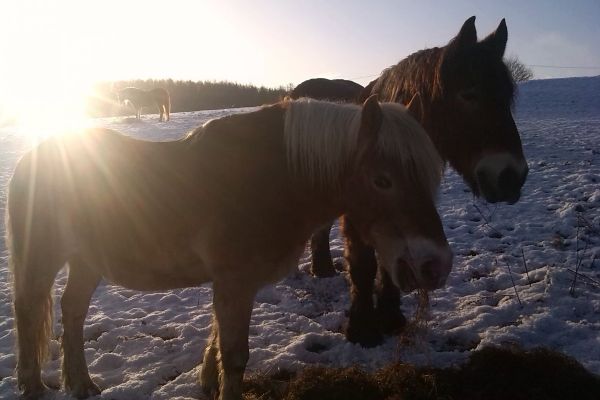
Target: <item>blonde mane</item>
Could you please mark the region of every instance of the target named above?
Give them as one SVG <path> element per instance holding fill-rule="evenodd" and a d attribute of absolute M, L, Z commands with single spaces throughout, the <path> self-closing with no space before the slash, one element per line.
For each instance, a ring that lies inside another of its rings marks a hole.
<path fill-rule="evenodd" d="M 325 187 L 338 186 L 342 175 L 357 153 L 358 136 L 361 119 L 361 107 L 353 104 L 340 104 L 308 99 L 287 102 L 285 120 L 284 137 L 289 165 L 294 173 L 308 180 L 311 184 Z M 436 192 L 440 182 L 443 168 L 443 163 L 426 133 L 417 121 L 409 115 L 404 106 L 396 103 L 381 103 L 383 121 L 378 135 L 377 152 L 384 157 L 399 158 L 403 171 L 408 179 L 415 179 L 429 189 L 433 196 Z"/>
<path fill-rule="evenodd" d="M 361 107 L 353 104 L 340 104 L 308 99 L 287 102 L 284 135 L 289 165 L 294 173 L 305 178 L 312 184 L 325 186 L 338 185 L 340 176 L 356 149 L 361 115 Z"/>

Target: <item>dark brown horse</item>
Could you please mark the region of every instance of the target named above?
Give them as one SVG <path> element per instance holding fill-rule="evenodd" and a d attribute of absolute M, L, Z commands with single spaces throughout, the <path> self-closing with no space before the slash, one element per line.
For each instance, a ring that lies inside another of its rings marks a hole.
<path fill-rule="evenodd" d="M 142 107 L 157 107 L 159 114 L 159 121 L 170 121 L 170 113 L 171 105 L 169 93 L 165 88 L 155 88 L 147 91 L 133 87 L 128 87 L 117 91 L 119 103 L 131 105 L 136 112 L 136 119 L 140 120 L 141 116 Z"/>
<path fill-rule="evenodd" d="M 361 99 L 376 93 L 381 101 L 407 102 L 418 92 L 421 103 L 420 113 L 417 117 L 428 133 L 442 158 L 460 174 L 476 196 L 480 196 L 492 203 L 499 202 L 515 203 L 520 198 L 520 190 L 526 179 L 528 167 L 523 154 L 520 138 L 511 113 L 511 107 L 515 88 L 509 72 L 503 61 L 503 57 L 508 35 L 504 18 L 494 32 L 478 43 L 474 16 L 465 22 L 457 36 L 445 46 L 419 51 L 382 72 L 381 76 L 365 87 Z M 346 334 L 349 340 L 367 346 L 380 344 L 383 333 L 390 333 L 400 328 L 406 321 L 399 310 L 399 294 L 384 271 L 381 275 L 380 289 L 377 294 L 376 313 L 373 302 L 373 282 L 378 267 L 373 249 L 356 236 L 346 220 L 344 231 L 346 242 L 346 258 L 352 282 L 352 302 Z M 312 272 L 318 276 L 332 276 L 335 272 L 329 250 L 329 226 L 313 234 L 311 242 L 313 257 Z"/>
<path fill-rule="evenodd" d="M 339 79 L 314 78 L 305 81 L 301 83 L 292 90 L 289 95 L 293 99 L 297 99 L 303 97 L 307 97 L 324 100 L 335 101 L 358 102 L 365 87 L 355 82 L 349 80 Z"/>
<path fill-rule="evenodd" d="M 250 113 L 231 116 L 209 122 L 179 142 L 142 142 L 102 128 L 47 140 L 20 159 L 9 185 L 6 226 L 11 265 L 18 355 L 17 368 L 18 385 L 26 398 L 39 399 L 46 390 L 40 376 L 52 327 L 52 285 L 59 270 L 69 263 L 68 281 L 61 299 L 63 334 L 63 386 L 80 399 L 101 392 L 90 378 L 84 355 L 83 326 L 92 294 L 102 278 L 135 290 L 166 290 L 213 282 L 213 324 L 201 371 L 201 385 L 207 393 L 219 391 L 219 400 L 242 400 L 242 378 L 248 358 L 248 331 L 254 297 L 261 286 L 279 279 L 295 268 L 310 235 L 317 227 L 343 214 L 352 218 L 352 229 L 376 248 L 383 266 L 398 287 L 434 289 L 443 285 L 451 269 L 452 257 L 434 202 L 444 165 L 427 134 L 403 106 L 396 103 L 379 104 L 373 95 L 363 106 L 312 101 L 285 102 Z"/>

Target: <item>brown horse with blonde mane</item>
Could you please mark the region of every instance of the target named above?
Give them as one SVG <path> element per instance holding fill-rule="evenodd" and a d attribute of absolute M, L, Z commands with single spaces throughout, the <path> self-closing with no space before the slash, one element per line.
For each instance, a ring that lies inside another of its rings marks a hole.
<path fill-rule="evenodd" d="M 511 113 L 511 109 L 515 88 L 510 74 L 503 60 L 508 35 L 505 19 L 494 32 L 478 43 L 474 17 L 470 17 L 463 25 L 458 34 L 448 45 L 419 51 L 383 71 L 380 77 L 370 83 L 360 97 L 360 101 L 375 93 L 381 101 L 406 103 L 418 92 L 421 103 L 420 112 L 416 117 L 428 133 L 441 157 L 463 177 L 475 196 L 481 196 L 490 203 L 505 202 L 511 204 L 517 202 L 528 172 L 518 131 Z M 382 334 L 397 332 L 406 322 L 399 309 L 400 295 L 383 270 L 375 305 L 373 301 L 373 283 L 378 268 L 374 251 L 350 230 L 345 229 L 346 245 L 346 258 L 352 283 L 352 303 L 346 333 L 347 338 L 364 346 L 373 346 L 382 342 Z M 329 232 L 331 224 L 313 234 L 311 241 L 313 274 L 320 277 L 333 276 L 335 272 L 329 248 Z M 322 88 L 306 96 L 335 99 L 339 91 L 333 90 L 325 94 Z"/>
<path fill-rule="evenodd" d="M 8 187 L 7 225 L 18 349 L 17 380 L 25 398 L 39 399 L 46 389 L 40 375 L 52 329 L 52 287 L 57 273 L 68 263 L 68 279 L 61 301 L 63 330 L 62 343 L 63 354 L 62 375 L 65 388 L 75 397 L 84 398 L 101 392 L 90 378 L 84 355 L 83 325 L 92 295 L 101 279 L 136 290 L 166 290 L 213 282 L 213 323 L 200 378 L 205 393 L 217 393 L 220 400 L 241 400 L 242 380 L 248 357 L 248 330 L 255 294 L 265 284 L 279 280 L 296 267 L 308 239 L 317 227 L 343 214 L 352 219 L 351 229 L 377 250 L 383 267 L 398 287 L 434 289 L 444 284 L 452 266 L 452 255 L 434 204 L 443 164 L 425 131 L 401 104 L 379 103 L 373 95 L 362 106 L 311 101 L 287 101 L 252 112 L 210 121 L 180 141 L 159 143 L 136 140 L 105 129 L 91 129 L 80 134 L 50 138 L 21 158 Z M 408 108 L 416 113 L 417 100 Z"/>
<path fill-rule="evenodd" d="M 156 107 L 159 114 L 159 121 L 170 121 L 170 115 L 171 105 L 170 96 L 167 90 L 163 88 L 155 88 L 147 91 L 133 87 L 128 87 L 118 91 L 117 94 L 119 103 L 129 105 L 135 110 L 137 120 L 141 120 L 141 112 L 144 107 Z"/>

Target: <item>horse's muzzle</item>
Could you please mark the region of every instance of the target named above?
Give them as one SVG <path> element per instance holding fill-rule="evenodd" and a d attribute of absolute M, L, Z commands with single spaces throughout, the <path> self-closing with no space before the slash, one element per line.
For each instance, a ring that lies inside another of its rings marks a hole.
<path fill-rule="evenodd" d="M 414 256 L 407 258 L 399 258 L 396 263 L 392 272 L 392 279 L 397 286 L 403 291 L 408 292 L 418 288 L 428 290 L 433 290 L 443 287 L 452 268 L 453 255 L 448 245 L 441 247 L 437 246 L 410 252 L 416 255 Z"/>
<path fill-rule="evenodd" d="M 527 179 L 528 169 L 527 163 L 523 159 L 518 160 L 507 153 L 505 154 L 492 155 L 482 159 L 476 166 L 475 173 L 477 183 L 480 195 L 487 201 L 491 203 L 506 202 L 509 204 L 514 204 L 520 199 L 521 193 L 521 188 Z"/>

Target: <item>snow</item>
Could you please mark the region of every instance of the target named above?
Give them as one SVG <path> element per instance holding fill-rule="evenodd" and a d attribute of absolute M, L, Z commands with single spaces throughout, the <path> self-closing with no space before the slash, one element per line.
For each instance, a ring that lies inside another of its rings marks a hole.
<path fill-rule="evenodd" d="M 520 202 L 515 205 L 489 205 L 474 199 L 458 176 L 449 170 L 441 187 L 438 208 L 455 257 L 454 268 L 445 287 L 432 293 L 427 334 L 413 345 L 400 346 L 397 338 L 390 337 L 380 346 L 369 350 L 347 342 L 341 332 L 350 301 L 346 274 L 318 280 L 307 274 L 309 257 L 305 253 L 296 272 L 279 283 L 264 288 L 256 298 L 250 329 L 250 357 L 247 372 L 270 373 L 284 368 L 293 370 L 316 364 L 335 366 L 359 365 L 371 369 L 399 360 L 425 365 L 446 366 L 463 362 L 472 351 L 491 345 L 532 347 L 546 346 L 574 357 L 593 373 L 600 372 L 600 77 L 533 81 L 520 85 L 515 114 L 531 171 Z M 100 399 L 175 399 L 202 398 L 197 380 L 199 363 L 210 329 L 212 292 L 209 285 L 172 291 L 141 293 L 102 282 L 94 294 L 84 329 L 85 353 L 92 377 L 103 391 Z M 247 109 L 173 113 L 171 123 L 158 123 L 155 115 L 144 116 L 140 123 L 128 118 L 110 118 L 93 121 L 98 125 L 109 127 L 130 135 L 151 140 L 172 140 L 208 120 Z M 16 399 L 14 337 L 9 274 L 5 257 L 0 260 L 0 399 Z M 12 125 L 0 128 L 0 213 L 4 214 L 5 187 L 17 160 L 32 144 Z M 56 388 L 60 382 L 60 347 L 57 340 L 51 341 L 51 358 L 44 370 L 44 380 Z M 332 254 L 340 260 L 343 249 L 337 225 L 332 232 Z M 414 314 L 418 299 L 410 294 L 403 297 L 403 309 L 408 316 Z M 55 304 L 59 299 L 66 277 L 64 271 L 56 281 Z M 60 334 L 60 308 L 55 306 L 55 340 Z M 60 389 L 54 399 L 70 398 Z M 571 294 L 576 269 L 580 275 Z M 0 251 L 5 256 L 5 242 L 1 240 Z M 0 234 L 4 237 L 4 221 L 0 222 Z"/>

